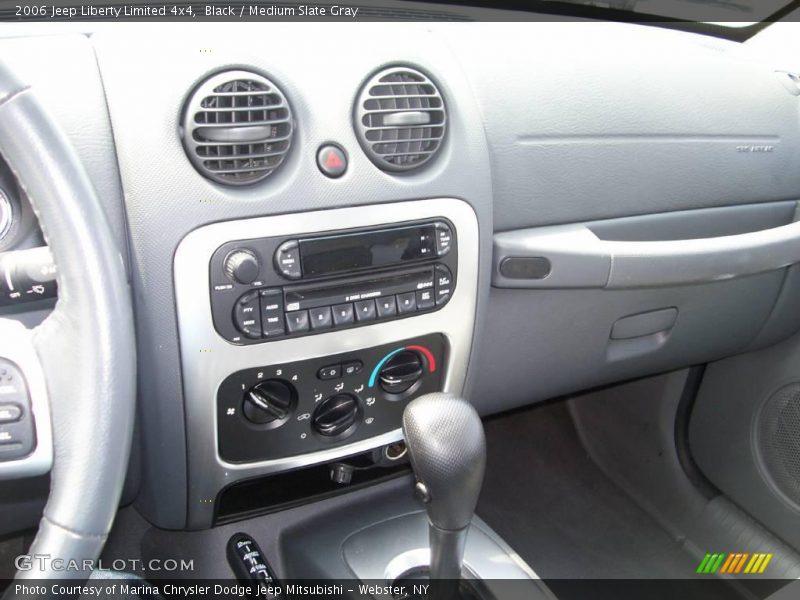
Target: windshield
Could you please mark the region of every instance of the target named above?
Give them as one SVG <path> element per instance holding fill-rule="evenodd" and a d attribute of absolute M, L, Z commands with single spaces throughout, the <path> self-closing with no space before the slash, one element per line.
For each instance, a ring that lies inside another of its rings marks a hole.
<path fill-rule="evenodd" d="M 620 10 L 681 20 L 711 23 L 733 27 L 743 27 L 764 21 L 791 3 L 790 0 L 605 0 L 559 0 L 557 1 L 594 7 Z"/>

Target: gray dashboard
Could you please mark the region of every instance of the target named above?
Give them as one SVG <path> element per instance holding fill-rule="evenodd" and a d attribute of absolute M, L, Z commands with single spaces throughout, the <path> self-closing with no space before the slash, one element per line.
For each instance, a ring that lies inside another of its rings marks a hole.
<path fill-rule="evenodd" d="M 616 223 L 626 216 L 682 212 L 684 223 L 696 222 L 692 237 L 720 236 L 720 221 L 736 223 L 721 234 L 744 233 L 791 224 L 800 194 L 800 106 L 771 69 L 748 58 L 736 44 L 642 26 L 600 23 L 316 24 L 283 23 L 192 26 L 119 24 L 87 35 L 71 34 L 0 40 L 0 51 L 28 74 L 73 140 L 104 202 L 121 244 L 129 244 L 139 352 L 139 439 L 142 475 L 136 506 L 149 520 L 163 528 L 183 529 L 197 499 L 187 467 L 196 442 L 188 439 L 186 393 L 194 385 L 182 364 L 189 349 L 179 342 L 173 266 L 178 245 L 199 228 L 291 214 L 377 205 L 385 222 L 393 202 L 455 198 L 470 206 L 476 217 L 474 329 L 462 365 L 465 395 L 486 414 L 613 381 L 727 356 L 787 336 L 800 325 L 790 307 L 798 292 L 795 269 L 775 268 L 732 279 L 624 289 L 537 289 L 533 286 L 493 287 L 493 233 L 565 224 L 595 224 L 624 238 L 644 225 Z M 250 68 L 278 82 L 291 105 L 296 124 L 295 140 L 283 166 L 265 181 L 248 187 L 223 187 L 200 176 L 186 157 L 179 135 L 182 105 L 200 79 L 226 68 Z M 362 152 L 352 126 L 353 103 L 362 83 L 380 67 L 397 64 L 417 65 L 437 81 L 448 108 L 448 132 L 438 157 L 417 172 L 397 174 L 380 171 Z M 679 316 L 672 330 L 650 332 L 631 341 L 610 340 L 609 331 L 619 319 L 674 306 Z M 317 147 L 330 141 L 343 146 L 350 160 L 347 172 L 337 180 L 325 177 L 315 165 Z M 694 221 L 697 208 L 722 211 Z M 649 241 L 665 239 L 651 220 Z M 744 214 L 726 212 L 745 204 Z"/>

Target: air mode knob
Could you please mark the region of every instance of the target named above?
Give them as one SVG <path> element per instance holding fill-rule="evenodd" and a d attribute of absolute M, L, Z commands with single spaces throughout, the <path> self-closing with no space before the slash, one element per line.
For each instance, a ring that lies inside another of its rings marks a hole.
<path fill-rule="evenodd" d="M 250 284 L 258 279 L 260 267 L 257 256 L 252 251 L 245 249 L 238 249 L 229 253 L 225 259 L 224 264 L 224 270 L 227 276 L 232 280 L 242 284 Z"/>
<path fill-rule="evenodd" d="M 312 426 L 318 434 L 328 437 L 334 437 L 350 432 L 359 419 L 360 410 L 357 398 L 350 394 L 338 394 L 327 398 L 318 405 L 312 417 Z"/>
<path fill-rule="evenodd" d="M 283 380 L 271 379 L 262 382 L 249 389 L 245 394 L 243 411 L 246 418 L 255 424 L 264 424 L 285 421 L 297 404 L 296 392 L 292 386 Z"/>

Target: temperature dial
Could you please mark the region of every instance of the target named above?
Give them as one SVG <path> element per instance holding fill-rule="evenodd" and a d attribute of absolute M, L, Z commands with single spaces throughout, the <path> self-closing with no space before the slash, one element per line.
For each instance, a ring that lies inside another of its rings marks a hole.
<path fill-rule="evenodd" d="M 395 395 L 404 393 L 411 389 L 423 377 L 424 365 L 420 356 L 416 351 L 404 350 L 394 355 L 384 364 L 379 373 L 380 386 L 385 392 Z"/>

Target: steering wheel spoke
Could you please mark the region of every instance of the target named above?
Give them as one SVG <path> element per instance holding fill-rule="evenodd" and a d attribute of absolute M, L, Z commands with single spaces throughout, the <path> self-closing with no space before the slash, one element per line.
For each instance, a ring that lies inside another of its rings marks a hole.
<path fill-rule="evenodd" d="M 44 373 L 33 343 L 33 332 L 15 320 L 0 318 L 0 480 L 19 478 L 40 475 L 49 471 L 53 461 L 53 449 L 50 410 Z"/>

